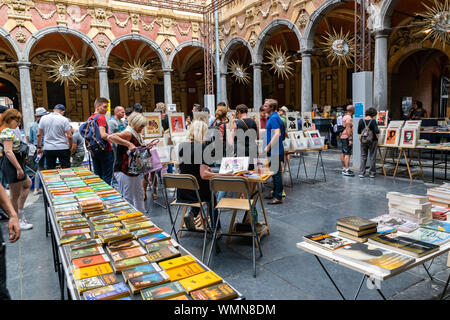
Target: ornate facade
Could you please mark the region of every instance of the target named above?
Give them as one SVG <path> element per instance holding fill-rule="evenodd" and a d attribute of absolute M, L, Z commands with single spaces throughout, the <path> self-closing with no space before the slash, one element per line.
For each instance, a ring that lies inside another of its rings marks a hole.
<path fill-rule="evenodd" d="M 110 0 L 58 0 L 54 1 L 0 0 L 0 84 L 11 90 L 8 96 L 4 90 L 0 92 L 14 100 L 16 107 L 22 108 L 26 128 L 33 120 L 34 109 L 41 106 L 51 109 L 54 103 L 65 103 L 68 117 L 74 121 L 84 121 L 93 110 L 93 101 L 98 96 L 109 97 L 113 105 L 131 106 L 137 102 L 141 103 L 146 111 L 151 111 L 158 100 L 176 104 L 179 111 L 189 112 L 193 103 L 203 103 L 204 85 L 203 57 L 204 39 L 203 16 L 185 11 L 159 8 L 141 4 L 139 0 L 120 1 Z M 245 103 L 252 107 L 259 107 L 265 97 L 273 97 L 294 109 L 308 111 L 315 105 L 344 105 L 352 101 L 351 78 L 353 66 L 340 65 L 328 59 L 321 44 L 325 35 L 334 30 L 354 33 L 354 5 L 353 1 L 331 0 L 233 0 L 219 10 L 220 80 L 219 86 L 222 100 L 227 100 L 232 107 L 239 103 Z M 433 43 L 411 27 L 415 14 L 424 10 L 423 4 L 433 5 L 433 0 L 372 0 L 367 8 L 373 42 L 374 106 L 380 109 L 390 109 L 394 115 L 399 116 L 402 95 L 423 101 L 430 114 L 436 116 L 445 114 L 448 102 L 442 93 L 442 81 L 449 78 L 450 44 Z M 79 61 L 86 69 L 77 84 L 61 84 L 50 78 L 48 67 L 59 56 L 67 56 Z M 135 61 L 144 61 L 153 72 L 150 82 L 143 88 L 127 87 L 122 68 Z M 283 79 L 275 75 L 267 65 L 267 52 L 272 47 L 280 48 L 290 56 L 293 63 L 293 75 Z M 245 64 L 250 75 L 250 83 L 239 84 L 230 76 L 228 65 L 231 60 Z M 191 4 L 205 7 L 209 0 L 179 0 L 186 7 Z"/>

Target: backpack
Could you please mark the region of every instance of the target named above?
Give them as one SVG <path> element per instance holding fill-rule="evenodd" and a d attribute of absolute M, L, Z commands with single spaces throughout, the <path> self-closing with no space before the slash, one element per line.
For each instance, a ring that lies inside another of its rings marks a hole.
<path fill-rule="evenodd" d="M 336 124 L 333 127 L 333 131 L 338 135 L 339 135 L 344 131 L 345 127 L 343 125 L 343 116 L 338 116 L 336 120 Z"/>
<path fill-rule="evenodd" d="M 107 142 L 102 139 L 100 133 L 99 127 L 97 121 L 100 114 L 85 122 L 79 127 L 79 131 L 81 135 L 84 139 L 85 145 L 88 151 L 93 155 L 105 150 L 107 147 Z"/>
<path fill-rule="evenodd" d="M 370 124 L 373 119 L 372 118 L 369 122 L 369 125 L 367 125 L 365 120 L 363 118 L 362 121 L 363 121 L 365 126 L 361 133 L 360 138 L 360 142 L 363 144 L 371 144 L 374 140 L 374 134 L 372 130 L 370 128 Z"/>

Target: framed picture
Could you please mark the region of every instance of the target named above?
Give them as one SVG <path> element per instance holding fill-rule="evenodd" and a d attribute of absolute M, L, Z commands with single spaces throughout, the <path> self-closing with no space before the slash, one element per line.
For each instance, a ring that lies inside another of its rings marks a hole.
<path fill-rule="evenodd" d="M 415 147 L 417 143 L 418 135 L 418 129 L 416 128 L 408 127 L 404 127 L 402 131 L 400 143 L 401 148 L 402 147 Z"/>
<path fill-rule="evenodd" d="M 312 113 L 313 112 L 302 112 L 302 130 L 305 131 L 313 130 Z"/>
<path fill-rule="evenodd" d="M 170 112 L 176 112 L 176 104 L 167 104 L 167 111 Z"/>
<path fill-rule="evenodd" d="M 185 133 L 185 122 L 184 113 L 172 113 L 167 115 L 169 118 L 169 127 L 171 136 L 182 135 L 186 134 Z"/>
<path fill-rule="evenodd" d="M 298 119 L 297 112 L 287 112 L 286 115 L 286 121 L 287 131 L 289 132 L 294 131 L 298 131 Z"/>
<path fill-rule="evenodd" d="M 385 141 L 386 129 L 386 128 L 381 127 L 380 129 L 379 127 L 380 134 L 379 132 L 378 139 L 378 145 L 383 145 Z"/>
<path fill-rule="evenodd" d="M 298 131 L 294 132 L 289 132 L 288 134 L 291 144 L 291 150 L 300 150 L 307 149 L 308 147 L 308 141 L 305 137 L 303 133 L 303 131 Z"/>
<path fill-rule="evenodd" d="M 395 121 L 390 121 L 388 127 L 391 128 L 402 128 L 405 122 L 404 120 L 397 120 Z"/>
<path fill-rule="evenodd" d="M 384 145 L 394 146 L 398 146 L 399 140 L 399 135 L 400 129 L 395 127 L 388 127 L 386 130 L 385 141 Z"/>
<path fill-rule="evenodd" d="M 199 120 L 203 121 L 207 124 L 209 125 L 209 119 L 208 112 L 193 112 L 193 120 Z"/>
<path fill-rule="evenodd" d="M 388 123 L 388 111 L 379 111 L 377 115 L 377 121 L 378 127 L 386 127 Z"/>
<path fill-rule="evenodd" d="M 148 138 L 161 137 L 163 133 L 163 131 L 161 123 L 161 113 L 157 112 L 153 112 L 155 113 L 143 113 L 146 119 L 146 125 L 144 129 L 144 139 Z"/>
<path fill-rule="evenodd" d="M 405 122 L 405 127 L 410 127 L 419 128 L 420 130 L 422 120 L 409 120 Z"/>
<path fill-rule="evenodd" d="M 315 130 L 312 130 L 307 132 L 308 138 L 310 142 L 311 148 L 323 148 L 323 145 L 321 137 L 319 131 Z"/>

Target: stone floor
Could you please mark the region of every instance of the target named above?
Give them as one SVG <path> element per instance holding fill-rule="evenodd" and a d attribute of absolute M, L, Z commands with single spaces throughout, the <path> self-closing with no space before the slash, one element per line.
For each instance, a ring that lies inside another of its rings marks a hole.
<path fill-rule="evenodd" d="M 339 295 L 313 256 L 297 248 L 296 243 L 300 241 L 303 235 L 319 231 L 332 232 L 336 230 L 335 222 L 337 218 L 353 215 L 371 218 L 387 212 L 388 206 L 385 192 L 396 191 L 424 195 L 431 184 L 418 180 L 410 181 L 405 178 L 392 178 L 379 175 L 375 179 L 341 176 L 338 150 L 328 150 L 323 154 L 327 181 L 310 184 L 294 181 L 293 189 L 285 187 L 287 197 L 282 205 L 266 207 L 271 233 L 263 237 L 261 241 L 263 256 L 257 255 L 257 277 L 253 279 L 251 258 L 252 254 L 251 240 L 234 238 L 228 247 L 225 243 L 225 236 L 220 241 L 221 252 L 214 256 L 210 267 L 250 300 L 277 299 L 300 299 L 305 300 L 328 299 L 340 299 Z M 59 286 L 56 274 L 53 269 L 50 239 L 45 236 L 44 212 L 42 196 L 29 195 L 25 211 L 30 222 L 34 224 L 34 229 L 23 232 L 20 241 L 14 244 L 7 244 L 7 284 L 13 299 L 39 299 L 48 300 L 59 299 Z M 423 300 L 436 299 L 442 289 L 441 285 L 429 279 L 423 267 L 417 267 L 381 283 L 381 290 L 388 299 L 401 300 Z M 326 260 L 322 260 L 346 298 L 352 298 L 357 289 L 362 275 Z M 154 223 L 168 231 L 170 223 L 166 210 L 150 202 L 148 215 Z M 200 258 L 202 239 L 201 234 L 187 233 L 179 240 L 181 244 L 195 255 Z M 446 265 L 447 254 L 433 260 L 430 270 L 431 274 L 440 280 L 446 280 L 450 272 Z M 376 291 L 363 285 L 359 298 L 369 300 L 381 298 Z M 316 159 L 316 153 L 310 153 L 305 157 L 309 176 L 313 175 Z M 222 226 L 228 226 L 230 214 L 224 213 L 222 217 Z M 291 164 L 294 177 L 297 171 L 297 158 Z M 1 221 L 0 226 L 6 236 L 6 223 Z M 426 181 L 430 176 L 430 169 L 426 168 Z M 264 190 L 269 191 L 270 184 Z M 438 170 L 441 176 L 444 172 Z"/>

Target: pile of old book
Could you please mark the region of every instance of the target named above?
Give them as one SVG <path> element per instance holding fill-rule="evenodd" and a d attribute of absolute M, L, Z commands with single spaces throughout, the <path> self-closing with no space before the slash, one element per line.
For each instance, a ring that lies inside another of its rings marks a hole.
<path fill-rule="evenodd" d="M 448 209 L 450 208 L 450 184 L 446 183 L 438 187 L 430 188 L 427 191 L 427 196 L 430 202 L 434 205 Z"/>
<path fill-rule="evenodd" d="M 239 294 L 219 276 L 199 263 L 193 256 L 182 253 L 178 244 L 166 233 L 141 212 L 137 211 L 113 188 L 91 172 L 83 168 L 66 169 L 42 171 L 43 179 L 52 203 L 53 211 L 58 227 L 60 244 L 64 246 L 70 257 L 75 285 L 81 299 L 94 300 L 130 299 L 133 294 L 146 300 L 176 299 L 181 300 L 224 300 L 236 298 Z"/>
<path fill-rule="evenodd" d="M 432 219 L 432 213 L 431 211 L 432 205 L 427 196 L 422 196 L 410 194 L 395 192 L 387 192 L 387 198 L 389 201 L 389 214 L 400 217 L 406 217 L 411 219 L 419 223 L 423 223 L 428 221 Z"/>
<path fill-rule="evenodd" d="M 377 235 L 377 222 L 366 219 L 359 217 L 353 216 L 337 219 L 337 225 L 338 235 L 347 238 L 360 242 L 366 242 L 368 238 Z"/>

